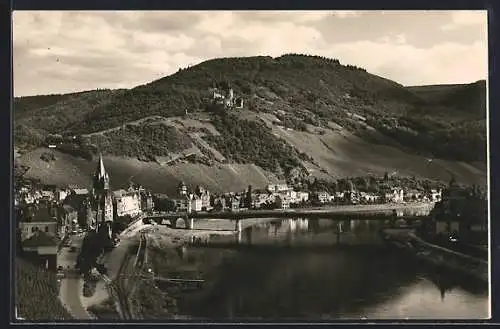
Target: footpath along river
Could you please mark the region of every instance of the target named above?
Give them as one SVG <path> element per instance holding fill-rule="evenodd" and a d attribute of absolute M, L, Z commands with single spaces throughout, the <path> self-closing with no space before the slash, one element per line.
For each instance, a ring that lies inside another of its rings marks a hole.
<path fill-rule="evenodd" d="M 340 235 L 337 222 L 328 220 L 286 219 L 259 224 L 246 228 L 241 235 L 239 244 L 234 243 L 235 237 L 231 235 L 212 235 L 207 245 L 187 248 L 206 255 L 205 259 L 217 259 L 210 274 L 205 277 L 206 283 L 202 290 L 176 295 L 179 314 L 193 318 L 208 319 L 258 319 L 262 320 L 291 319 L 299 320 L 370 319 L 484 319 L 489 317 L 489 299 L 487 286 L 464 279 L 454 273 L 446 273 L 417 262 L 406 255 L 384 244 L 379 235 L 380 221 L 343 221 Z M 216 247 L 222 243 L 227 250 Z"/>

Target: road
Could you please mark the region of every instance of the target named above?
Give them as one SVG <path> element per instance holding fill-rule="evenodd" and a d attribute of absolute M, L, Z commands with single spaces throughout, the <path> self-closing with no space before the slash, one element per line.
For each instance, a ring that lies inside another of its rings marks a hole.
<path fill-rule="evenodd" d="M 94 319 L 94 317 L 86 311 L 86 308 L 94 304 L 99 304 L 109 297 L 108 291 L 105 281 L 98 281 L 94 294 L 90 297 L 83 297 L 83 279 L 74 268 L 78 252 L 71 252 L 69 247 L 63 247 L 58 255 L 58 265 L 63 266 L 65 272 L 65 276 L 61 281 L 59 297 L 61 302 L 75 319 L 88 320 Z M 108 276 L 110 280 L 116 279 L 128 248 L 138 237 L 131 237 L 123 239 L 119 247 L 113 249 L 110 253 L 106 255 L 105 263 L 108 270 Z M 83 235 L 75 235 L 71 236 L 72 246 L 80 248 L 83 241 Z"/>
<path fill-rule="evenodd" d="M 154 220 L 183 218 L 184 216 L 195 219 L 227 219 L 231 220 L 240 219 L 268 218 L 272 217 L 277 218 L 287 218 L 291 216 L 310 216 L 330 218 L 344 218 L 348 216 L 352 216 L 358 218 L 379 220 L 381 216 L 385 216 L 392 215 L 395 210 L 398 215 L 412 214 L 421 215 L 427 215 L 433 206 L 433 203 L 413 203 L 409 204 L 385 204 L 363 205 L 343 205 L 327 207 L 315 208 L 279 209 L 267 210 L 246 210 L 232 212 L 226 211 L 197 212 L 187 213 L 163 213 L 143 216 L 146 218 L 150 218 Z"/>
<path fill-rule="evenodd" d="M 82 284 L 82 279 L 78 273 L 74 268 L 78 252 L 71 252 L 69 247 L 63 247 L 58 255 L 58 266 L 63 266 L 65 272 L 65 276 L 61 281 L 59 296 L 61 302 L 75 319 L 88 320 L 92 320 L 93 318 L 86 310 L 82 303 L 82 299 L 83 293 L 81 288 Z M 75 235 L 70 238 L 72 242 L 72 246 L 79 248 L 81 247 L 83 240 L 83 235 Z"/>

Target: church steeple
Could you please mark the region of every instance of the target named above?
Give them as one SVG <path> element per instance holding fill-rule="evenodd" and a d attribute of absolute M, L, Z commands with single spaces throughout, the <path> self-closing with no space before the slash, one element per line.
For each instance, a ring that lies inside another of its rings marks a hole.
<path fill-rule="evenodd" d="M 98 164 L 96 170 L 94 174 L 94 178 L 93 183 L 94 191 L 99 191 L 108 190 L 109 188 L 109 176 L 105 169 L 102 157 L 102 154 L 99 154 L 99 159 Z"/>
<path fill-rule="evenodd" d="M 95 171 L 93 179 L 93 195 L 96 214 L 96 230 L 104 224 L 108 222 L 112 222 L 114 220 L 113 205 L 113 200 L 111 191 L 109 189 L 109 176 L 105 169 L 102 157 L 102 154 L 99 154 L 99 158 L 96 170 Z"/>

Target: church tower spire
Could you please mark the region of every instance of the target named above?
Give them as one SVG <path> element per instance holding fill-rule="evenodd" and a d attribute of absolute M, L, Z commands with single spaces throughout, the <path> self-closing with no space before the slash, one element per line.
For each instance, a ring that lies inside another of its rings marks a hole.
<path fill-rule="evenodd" d="M 113 221 L 113 203 L 112 194 L 110 190 L 109 182 L 110 182 L 109 176 L 105 169 L 103 161 L 102 155 L 100 152 L 98 162 L 93 178 L 93 187 L 94 201 L 96 212 L 96 228 L 101 224 L 108 223 Z"/>
<path fill-rule="evenodd" d="M 94 191 L 97 192 L 108 190 L 109 190 L 109 176 L 105 169 L 102 157 L 102 154 L 99 154 L 99 159 L 97 167 L 94 174 L 93 185 Z"/>

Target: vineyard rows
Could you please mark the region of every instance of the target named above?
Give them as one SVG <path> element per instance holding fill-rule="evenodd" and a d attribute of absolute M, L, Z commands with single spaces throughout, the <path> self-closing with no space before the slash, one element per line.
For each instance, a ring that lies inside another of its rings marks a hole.
<path fill-rule="evenodd" d="M 56 274 L 38 267 L 20 258 L 16 258 L 15 262 L 16 272 L 15 283 L 16 281 L 15 301 L 18 311 L 18 316 L 32 321 L 53 320 L 70 320 L 72 317 L 60 302 L 58 298 L 59 289 Z"/>

